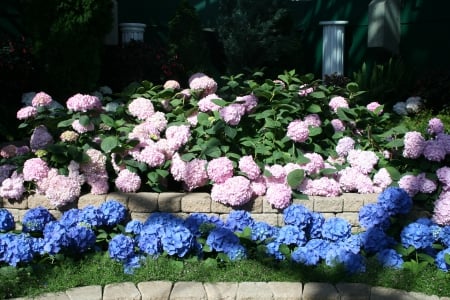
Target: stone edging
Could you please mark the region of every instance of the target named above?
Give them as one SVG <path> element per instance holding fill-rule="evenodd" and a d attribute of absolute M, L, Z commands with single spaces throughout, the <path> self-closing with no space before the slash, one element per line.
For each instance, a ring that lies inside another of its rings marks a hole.
<path fill-rule="evenodd" d="M 119 193 L 115 192 L 103 195 L 84 194 L 76 202 L 63 209 L 55 209 L 44 195 L 33 195 L 20 201 L 12 201 L 0 198 L 0 206 L 9 209 L 17 221 L 21 221 L 26 210 L 40 206 L 47 208 L 58 219 L 65 210 L 72 208 L 82 208 L 88 205 L 98 206 L 110 199 L 114 199 L 124 204 L 130 212 L 132 219 L 145 220 L 152 212 L 168 212 L 183 217 L 191 213 L 201 213 L 212 214 L 224 218 L 233 210 L 243 209 L 250 212 L 256 221 L 264 221 L 272 225 L 283 226 L 282 211 L 275 209 L 262 197 L 258 197 L 242 207 L 229 207 L 217 202 L 213 201 L 208 193 L 176 193 L 172 192 L 160 193 L 145 192 L 135 193 Z M 348 220 L 356 229 L 358 225 L 358 213 L 361 207 L 369 203 L 376 202 L 378 194 L 365 194 L 347 193 L 337 197 L 327 197 L 311 196 L 306 200 L 294 199 L 294 203 L 302 204 L 313 211 L 322 213 L 326 218 L 336 216 Z"/>

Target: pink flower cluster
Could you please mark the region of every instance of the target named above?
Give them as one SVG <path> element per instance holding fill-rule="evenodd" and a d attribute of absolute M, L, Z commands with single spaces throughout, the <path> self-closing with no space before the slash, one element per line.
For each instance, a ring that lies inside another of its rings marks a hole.
<path fill-rule="evenodd" d="M 78 93 L 68 99 L 66 103 L 67 108 L 75 112 L 86 112 L 90 110 L 100 110 L 102 109 L 102 105 L 100 100 L 97 96 L 86 95 Z"/>
<path fill-rule="evenodd" d="M 246 110 L 245 106 L 242 104 L 236 103 L 232 103 L 228 105 L 219 109 L 219 113 L 221 118 L 228 124 L 233 126 L 238 125 L 242 117 L 245 114 Z"/>
<path fill-rule="evenodd" d="M 450 224 L 450 193 L 449 191 L 445 191 L 440 194 L 438 199 L 435 201 L 432 219 L 435 223 L 444 226 L 449 226 Z"/>
<path fill-rule="evenodd" d="M 24 181 L 23 175 L 18 173 L 15 170 L 11 176 L 11 177 L 4 179 L 0 185 L 0 197 L 2 197 L 8 199 L 20 200 L 25 192 Z"/>
<path fill-rule="evenodd" d="M 217 183 L 212 186 L 211 193 L 211 199 L 226 205 L 236 206 L 240 206 L 246 203 L 251 200 L 253 196 L 253 192 L 250 180 L 242 176 L 232 176 L 222 183 Z"/>
<path fill-rule="evenodd" d="M 410 131 L 412 132 L 407 132 L 404 137 L 404 144 L 403 157 L 408 158 L 415 159 L 419 158 L 422 154 L 425 147 L 425 140 L 421 133 L 416 131 Z"/>
<path fill-rule="evenodd" d="M 141 186 L 141 179 L 138 174 L 134 173 L 127 169 L 122 169 L 119 173 L 116 179 L 115 180 L 115 184 L 118 190 L 122 192 L 129 193 L 133 193 L 138 191 Z"/>
<path fill-rule="evenodd" d="M 336 97 L 331 98 L 328 104 L 331 110 L 336 113 L 339 107 L 340 108 L 348 108 L 349 106 L 347 101 L 344 97 L 338 96 L 334 96 Z"/>
<path fill-rule="evenodd" d="M 238 166 L 241 172 L 245 173 L 246 176 L 251 180 L 256 180 L 261 174 L 261 170 L 254 160 L 252 156 L 248 155 L 240 157 L 239 161 Z"/>
<path fill-rule="evenodd" d="M 80 170 L 85 176 L 86 182 L 91 188 L 91 193 L 95 195 L 106 194 L 109 189 L 108 178 L 108 174 L 106 168 L 106 157 L 101 151 L 94 149 L 88 149 L 85 154 L 89 157 L 89 161 L 80 165 Z"/>
<path fill-rule="evenodd" d="M 347 156 L 347 160 L 351 167 L 355 168 L 364 174 L 368 174 L 373 171 L 373 170 L 375 166 L 378 162 L 378 158 L 376 154 L 372 151 L 365 151 L 357 149 L 353 149 L 349 151 Z"/>
<path fill-rule="evenodd" d="M 217 83 L 215 80 L 208 76 L 203 73 L 195 73 L 188 79 L 190 89 L 197 90 L 202 90 L 204 96 L 214 93 L 217 91 Z"/>
<path fill-rule="evenodd" d="M 234 173 L 234 168 L 233 163 L 229 158 L 225 157 L 219 157 L 221 158 L 216 158 L 208 162 L 207 168 L 207 172 L 209 179 L 213 181 L 215 183 L 223 183 L 228 179 L 232 177 Z"/>
<path fill-rule="evenodd" d="M 170 171 L 174 179 L 178 181 L 183 182 L 187 190 L 191 191 L 196 188 L 201 187 L 207 184 L 209 179 L 207 171 L 207 161 L 200 159 L 194 159 L 188 162 L 181 159 L 179 153 L 175 153 L 172 158 L 170 169 Z"/>
<path fill-rule="evenodd" d="M 315 179 L 305 178 L 301 184 L 297 189 L 298 191 L 307 195 L 312 195 L 328 197 L 335 197 L 341 195 L 342 193 L 339 182 L 337 182 L 334 178 L 322 177 L 321 178 Z"/>
<path fill-rule="evenodd" d="M 86 125 L 82 125 L 78 119 L 72 122 L 72 127 L 76 132 L 80 134 L 85 133 L 90 131 L 94 131 L 95 128 L 93 123 L 90 123 Z"/>
<path fill-rule="evenodd" d="M 151 101 L 151 100 L 141 97 L 140 97 L 133 100 L 129 103 L 128 108 L 129 114 L 139 119 L 140 120 L 145 120 L 151 117 L 155 112 L 154 107 Z"/>
<path fill-rule="evenodd" d="M 427 178 L 425 173 L 421 173 L 417 176 L 408 174 L 401 177 L 398 183 L 400 188 L 404 189 L 411 197 L 415 196 L 418 192 L 425 193 L 430 193 L 434 192 L 437 188 L 436 182 L 432 180 Z"/>
<path fill-rule="evenodd" d="M 26 120 L 34 117 L 37 116 L 38 112 L 36 107 L 31 106 L 27 106 L 22 108 L 17 111 L 16 118 L 19 120 Z"/>
<path fill-rule="evenodd" d="M 213 102 L 212 100 L 217 99 L 221 99 L 219 96 L 214 93 L 213 93 L 206 95 L 206 96 L 199 100 L 198 105 L 200 111 L 202 112 L 206 112 L 219 111 L 219 110 L 221 107 Z"/>
<path fill-rule="evenodd" d="M 291 122 L 290 122 L 287 129 L 287 137 L 288 137 L 295 142 L 304 142 L 308 139 L 309 135 L 309 131 L 308 124 L 305 122 L 301 120 L 295 120 Z"/>
<path fill-rule="evenodd" d="M 47 163 L 47 162 L 40 158 L 30 158 L 24 162 L 22 173 L 23 173 L 24 179 L 26 181 L 38 181 L 42 180 L 47 177 L 48 173 L 50 169 Z"/>
<path fill-rule="evenodd" d="M 440 134 L 444 132 L 444 125 L 442 121 L 438 118 L 431 118 L 428 123 L 427 132 L 431 135 L 436 135 Z"/>
<path fill-rule="evenodd" d="M 39 92 L 33 97 L 32 101 L 32 105 L 33 107 L 44 106 L 49 106 L 52 102 L 53 101 L 51 96 L 50 96 L 44 92 Z"/>
<path fill-rule="evenodd" d="M 336 150 L 337 154 L 341 157 L 346 157 L 350 151 L 354 149 L 355 143 L 355 141 L 350 137 L 344 137 L 340 139 L 339 139 L 337 144 L 336 146 Z"/>
<path fill-rule="evenodd" d="M 368 104 L 367 105 L 366 107 L 369 111 L 374 112 L 380 107 L 382 107 L 380 106 L 382 105 L 377 102 L 372 102 Z M 378 115 L 381 115 L 383 111 L 382 108 L 378 113 Z"/>

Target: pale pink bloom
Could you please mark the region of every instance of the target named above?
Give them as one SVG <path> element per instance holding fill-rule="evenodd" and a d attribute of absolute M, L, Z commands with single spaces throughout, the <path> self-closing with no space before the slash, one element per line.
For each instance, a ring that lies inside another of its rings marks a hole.
<path fill-rule="evenodd" d="M 38 181 L 43 179 L 47 177 L 50 169 L 47 163 L 47 162 L 40 158 L 30 158 L 24 162 L 23 169 L 24 180 L 27 181 Z"/>
<path fill-rule="evenodd" d="M 122 192 L 129 193 L 134 193 L 138 191 L 141 185 L 141 179 L 138 174 L 134 173 L 127 169 L 122 169 L 119 173 L 115 181 L 115 184 L 118 190 Z"/>
<path fill-rule="evenodd" d="M 267 188 L 265 178 L 262 176 L 260 176 L 251 181 L 251 188 L 255 196 L 263 196 L 266 192 Z"/>
<path fill-rule="evenodd" d="M 133 100 L 129 103 L 128 108 L 129 114 L 139 119 L 140 120 L 145 120 L 151 117 L 155 112 L 154 107 L 151 101 L 151 100 L 141 97 L 140 97 Z"/>
<path fill-rule="evenodd" d="M 87 162 L 81 164 L 80 167 L 81 172 L 85 175 L 86 182 L 91 188 L 91 193 L 97 195 L 104 194 L 108 192 L 109 188 L 108 178 L 108 174 L 106 168 L 106 157 L 101 151 L 94 149 L 88 149 L 85 154 L 90 158 Z"/>
<path fill-rule="evenodd" d="M 413 175 L 408 174 L 403 176 L 402 176 L 398 182 L 399 187 L 403 189 L 407 192 L 409 196 L 414 197 L 420 190 L 420 181 L 417 177 Z"/>
<path fill-rule="evenodd" d="M 305 153 L 304 156 L 310 160 L 308 163 L 300 165 L 301 168 L 305 171 L 307 175 L 311 175 L 318 174 L 322 168 L 323 169 L 325 166 L 324 161 L 321 155 L 317 153 Z"/>
<path fill-rule="evenodd" d="M 380 168 L 374 176 L 373 179 L 373 183 L 375 186 L 380 188 L 380 190 L 383 190 L 389 186 L 393 181 L 389 173 L 386 168 Z"/>
<path fill-rule="evenodd" d="M 18 110 L 17 113 L 16 118 L 19 120 L 25 120 L 37 116 L 38 112 L 36 108 L 36 107 L 31 106 L 27 106 Z"/>
<path fill-rule="evenodd" d="M 128 134 L 128 138 L 133 140 L 134 139 L 139 141 L 142 143 L 150 143 L 154 140 L 158 140 L 160 137 L 160 132 L 156 126 L 156 124 L 152 124 L 154 123 L 148 121 L 144 121 L 144 122 L 135 126 L 132 131 Z"/>
<path fill-rule="evenodd" d="M 212 100 L 216 99 L 220 99 L 220 97 L 214 93 L 210 94 L 208 94 L 208 95 L 199 100 L 198 105 L 200 111 L 202 112 L 219 111 L 219 110 L 221 107 L 213 102 Z"/>
<path fill-rule="evenodd" d="M 445 166 L 436 170 L 436 174 L 440 182 L 447 186 L 450 186 L 450 167 Z"/>
<path fill-rule="evenodd" d="M 343 122 L 339 119 L 332 119 L 331 122 L 331 124 L 335 132 L 341 132 L 345 131 L 345 126 Z"/>
<path fill-rule="evenodd" d="M 309 131 L 308 126 L 304 121 L 299 120 L 295 120 L 291 122 L 290 122 L 287 129 L 287 137 L 296 142 L 304 142 L 308 139 L 309 135 Z"/>
<path fill-rule="evenodd" d="M 254 180 L 258 178 L 261 174 L 261 170 L 259 166 L 257 165 L 252 156 L 248 155 L 240 157 L 238 166 L 241 172 L 245 173 L 245 174 L 250 180 Z"/>
<path fill-rule="evenodd" d="M 346 157 L 350 151 L 354 149 L 355 143 L 355 141 L 350 137 L 344 137 L 340 139 L 339 139 L 337 144 L 336 146 L 336 150 L 337 154 L 341 157 Z"/>
<path fill-rule="evenodd" d="M 168 123 L 168 122 L 164 113 L 158 111 L 151 115 L 147 120 L 147 122 L 151 123 L 159 132 L 162 132 L 166 127 Z"/>
<path fill-rule="evenodd" d="M 168 80 L 164 83 L 163 88 L 166 89 L 172 89 L 176 90 L 180 89 L 180 85 L 178 81 L 174 80 Z"/>
<path fill-rule="evenodd" d="M 207 168 L 207 172 L 209 179 L 213 181 L 215 183 L 222 183 L 233 176 L 234 170 L 233 162 L 228 158 L 226 157 L 219 157 L 221 158 L 216 158 L 208 162 Z"/>
<path fill-rule="evenodd" d="M 446 226 L 450 225 L 450 192 L 444 192 L 440 194 L 438 199 L 434 202 L 434 209 L 432 219 L 435 223 L 442 226 Z"/>
<path fill-rule="evenodd" d="M 175 126 L 170 126 L 166 129 L 165 134 L 166 138 L 171 145 L 173 145 L 173 147 L 172 148 L 176 150 L 185 145 L 188 141 L 191 135 L 190 128 L 188 125 L 173 125 Z"/>
<path fill-rule="evenodd" d="M 364 194 L 369 193 L 374 193 L 374 188 L 373 183 L 369 176 L 365 174 L 361 173 L 361 171 L 352 167 L 348 167 L 338 172 L 338 181 L 340 185 L 343 192 L 356 192 Z"/>
<path fill-rule="evenodd" d="M 302 97 L 306 96 L 314 91 L 314 88 L 312 87 L 307 87 L 307 85 L 301 85 L 299 90 L 298 95 Z"/>
<path fill-rule="evenodd" d="M 172 157 L 170 169 L 170 172 L 175 180 L 178 181 L 183 181 L 185 177 L 187 162 L 181 159 L 181 157 L 177 151 Z"/>
<path fill-rule="evenodd" d="M 404 146 L 403 155 L 405 158 L 409 158 L 416 159 L 420 157 L 422 155 L 426 142 L 421 133 L 416 131 L 411 131 L 413 132 L 407 132 L 404 137 Z"/>
<path fill-rule="evenodd" d="M 265 166 L 265 174 L 268 172 L 269 174 L 265 176 L 266 180 L 266 183 L 286 183 L 286 179 L 287 175 L 286 171 L 283 166 L 278 164 L 276 164 L 269 166 Z"/>
<path fill-rule="evenodd" d="M 447 153 L 446 152 L 445 146 L 441 144 L 441 140 L 429 140 L 425 142 L 425 145 L 423 149 L 423 155 L 427 160 L 431 161 L 440 162 L 444 160 Z"/>
<path fill-rule="evenodd" d="M 100 100 L 98 97 L 89 95 L 84 95 L 79 93 L 69 98 L 66 103 L 68 109 L 77 112 L 86 112 L 90 110 L 100 110 L 102 109 L 102 105 Z"/>
<path fill-rule="evenodd" d="M 186 163 L 184 178 L 184 182 L 187 190 L 190 191 L 194 190 L 196 188 L 204 186 L 208 183 L 208 176 L 206 168 L 207 161 L 202 159 L 194 159 Z"/>
<path fill-rule="evenodd" d="M 279 86 L 283 89 L 286 88 L 286 85 L 282 80 L 276 79 L 272 81 L 274 82 L 273 83 L 278 86 Z"/>
<path fill-rule="evenodd" d="M 267 186 L 267 188 L 265 196 L 266 199 L 274 208 L 278 209 L 282 209 L 286 208 L 290 204 L 292 196 L 292 189 L 288 186 L 286 184 L 280 183 L 272 183 Z"/>
<path fill-rule="evenodd" d="M 425 193 L 429 194 L 434 192 L 437 188 L 437 185 L 433 180 L 426 178 L 426 174 L 424 173 L 420 173 L 417 177 L 419 184 L 419 190 L 421 193 Z"/>
<path fill-rule="evenodd" d="M 382 105 L 377 102 L 372 102 L 368 104 L 367 105 L 366 107 L 369 111 L 374 112 L 375 112 L 376 109 Z M 381 109 L 378 113 L 378 115 L 382 114 L 383 111 Z"/>
<path fill-rule="evenodd" d="M 438 118 L 431 118 L 428 123 L 427 132 L 432 135 L 435 135 L 440 134 L 444 132 L 444 125 L 442 121 Z"/>
<path fill-rule="evenodd" d="M 33 107 L 44 106 L 49 106 L 52 102 L 53 101 L 51 96 L 50 96 L 44 92 L 39 92 L 33 97 L 32 101 L 32 105 Z"/>
<path fill-rule="evenodd" d="M 24 179 L 22 174 L 18 174 L 15 170 L 10 178 L 6 178 L 6 179 L 2 181 L 0 188 L 0 197 L 2 197 L 8 199 L 20 200 L 25 192 L 26 191 L 24 185 Z"/>
<path fill-rule="evenodd" d="M 30 141 L 30 148 L 34 151 L 38 150 L 43 149 L 50 145 L 54 142 L 53 138 L 46 127 L 43 125 L 38 125 L 34 130 L 31 136 Z"/>
<path fill-rule="evenodd" d="M 213 79 L 203 73 L 195 73 L 188 79 L 190 89 L 197 90 L 203 90 L 203 95 L 205 96 L 216 92 L 217 90 L 217 82 Z"/>
<path fill-rule="evenodd" d="M 246 110 L 245 106 L 237 103 L 233 103 L 219 109 L 219 112 L 220 116 L 225 122 L 226 123 L 230 125 L 238 125 L 243 115 L 244 115 Z"/>
<path fill-rule="evenodd" d="M 242 176 L 235 176 L 227 179 L 225 182 L 213 184 L 211 191 L 211 199 L 226 205 L 235 206 L 240 206 L 246 203 L 252 199 L 253 195 L 253 189 L 252 191 L 250 180 Z"/>
<path fill-rule="evenodd" d="M 81 186 L 80 179 L 76 176 L 66 176 L 57 174 L 47 179 L 47 186 L 45 191 L 45 195 L 53 206 L 57 207 L 61 207 L 73 202 L 78 199 L 81 193 Z"/>
<path fill-rule="evenodd" d="M 349 151 L 347 156 L 347 160 L 351 166 L 357 169 L 362 173 L 365 174 L 369 174 L 373 170 L 375 166 L 378 162 L 378 156 L 372 151 L 365 151 L 357 149 L 353 149 Z"/>
<path fill-rule="evenodd" d="M 163 165 L 165 161 L 165 155 L 157 148 L 155 144 L 151 144 L 146 146 L 139 152 L 131 152 L 134 159 L 139 162 L 143 162 L 149 166 L 151 168 L 157 167 Z"/>
<path fill-rule="evenodd" d="M 84 133 L 91 131 L 94 131 L 94 124 L 92 123 L 90 123 L 86 125 L 82 125 L 78 119 L 72 122 L 72 127 L 76 132 L 81 134 Z"/>
<path fill-rule="evenodd" d="M 65 130 L 67 131 L 62 132 L 60 136 L 60 140 L 64 142 L 74 142 L 78 140 L 79 134 L 77 132 L 69 130 Z"/>
<path fill-rule="evenodd" d="M 340 108 L 347 108 L 349 107 L 348 103 L 346 99 L 340 96 L 336 96 L 330 99 L 329 104 L 328 104 L 331 110 L 336 113 L 339 107 Z"/>
<path fill-rule="evenodd" d="M 341 195 L 342 193 L 339 182 L 334 179 L 326 177 L 322 177 L 317 179 L 308 179 L 310 178 L 305 179 L 297 190 L 307 195 L 315 196 L 334 197 Z"/>
<path fill-rule="evenodd" d="M 304 122 L 309 126 L 316 127 L 320 127 L 322 123 L 319 115 L 317 114 L 310 114 L 304 117 Z"/>
<path fill-rule="evenodd" d="M 194 112 L 186 118 L 186 119 L 191 126 L 193 127 L 197 126 L 198 122 L 198 112 L 196 111 Z"/>
<path fill-rule="evenodd" d="M 235 102 L 241 104 L 245 107 L 245 112 L 248 113 L 252 112 L 254 109 L 258 104 L 258 99 L 255 95 L 251 94 L 243 96 L 237 96 Z"/>

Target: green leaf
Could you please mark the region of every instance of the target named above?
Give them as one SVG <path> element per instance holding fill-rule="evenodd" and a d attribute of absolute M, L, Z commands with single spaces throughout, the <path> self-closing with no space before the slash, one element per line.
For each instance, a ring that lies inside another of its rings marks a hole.
<path fill-rule="evenodd" d="M 191 161 L 191 160 L 196 158 L 196 155 L 193 153 L 186 153 L 182 155 L 181 158 L 184 161 Z"/>
<path fill-rule="evenodd" d="M 389 149 L 393 148 L 397 148 L 405 146 L 404 145 L 404 140 L 402 139 L 395 139 L 391 141 L 386 144 L 385 147 Z"/>
<path fill-rule="evenodd" d="M 113 136 L 109 136 L 102 140 L 100 147 L 103 152 L 108 153 L 109 153 L 119 146 L 119 141 L 117 137 Z"/>
<path fill-rule="evenodd" d="M 58 129 L 59 128 L 63 128 L 68 127 L 72 125 L 73 121 L 72 119 L 69 119 L 62 121 L 57 124 Z M 24 124 L 23 122 L 21 125 Z"/>
<path fill-rule="evenodd" d="M 237 134 L 237 130 L 234 128 L 229 126 L 225 126 L 224 131 L 226 136 L 230 138 L 230 139 L 234 139 L 235 138 Z"/>
<path fill-rule="evenodd" d="M 310 127 L 309 130 L 309 136 L 311 137 L 319 135 L 322 133 L 322 128 L 320 127 Z"/>
<path fill-rule="evenodd" d="M 209 147 L 205 149 L 204 153 L 205 155 L 213 158 L 217 158 L 221 156 L 222 154 L 222 153 L 219 147 L 215 146 L 217 147 Z"/>
<path fill-rule="evenodd" d="M 346 89 L 351 93 L 355 93 L 359 91 L 359 87 L 357 83 L 353 82 L 351 82 L 346 85 Z"/>
<path fill-rule="evenodd" d="M 387 166 L 385 167 L 389 174 L 392 179 L 392 180 L 396 181 L 400 180 L 401 176 L 401 174 L 395 167 L 389 166 Z"/>
<path fill-rule="evenodd" d="M 445 253 L 444 258 L 445 261 L 447 265 L 450 265 L 450 253 Z"/>
<path fill-rule="evenodd" d="M 316 104 L 311 104 L 306 110 L 307 112 L 312 113 L 318 113 L 322 112 L 322 110 L 320 106 Z"/>
<path fill-rule="evenodd" d="M 211 101 L 215 104 L 221 107 L 227 106 L 228 104 L 229 103 L 222 99 L 212 99 Z"/>
<path fill-rule="evenodd" d="M 311 98 L 322 99 L 326 97 L 325 93 L 321 91 L 316 91 L 309 94 L 309 96 L 313 97 Z"/>
<path fill-rule="evenodd" d="M 79 122 L 80 124 L 84 126 L 88 126 L 90 123 L 90 118 L 88 116 L 84 115 L 82 115 L 81 117 L 80 115 Z"/>
<path fill-rule="evenodd" d="M 105 114 L 101 114 L 100 117 L 101 121 L 106 125 L 110 127 L 115 127 L 115 124 L 114 119 L 113 119 L 109 116 Z"/>
<path fill-rule="evenodd" d="M 304 179 L 304 170 L 300 169 L 297 169 L 290 172 L 287 177 L 287 181 L 290 187 L 294 189 L 295 188 L 296 188 L 301 184 Z"/>

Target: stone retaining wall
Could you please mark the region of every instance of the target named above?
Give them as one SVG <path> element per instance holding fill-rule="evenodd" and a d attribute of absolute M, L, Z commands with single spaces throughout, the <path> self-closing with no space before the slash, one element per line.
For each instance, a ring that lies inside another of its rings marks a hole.
<path fill-rule="evenodd" d="M 283 225 L 282 211 L 273 208 L 263 197 L 259 197 L 241 207 L 229 207 L 212 200 L 208 193 L 156 193 L 143 192 L 139 193 L 111 193 L 103 195 L 97 195 L 87 194 L 82 196 L 74 203 L 63 209 L 55 209 L 44 195 L 33 195 L 20 201 L 12 201 L 0 198 L 0 207 L 6 208 L 11 211 L 16 221 L 21 221 L 26 210 L 40 206 L 46 207 L 58 219 L 65 210 L 72 208 L 82 208 L 88 205 L 98 206 L 109 199 L 114 199 L 124 204 L 128 208 L 132 219 L 144 221 L 152 212 L 169 212 L 184 217 L 191 213 L 197 212 L 216 215 L 223 219 L 233 210 L 243 209 L 250 212 L 256 221 L 264 221 L 272 225 Z M 294 203 L 302 204 L 313 211 L 322 213 L 326 218 L 335 216 L 347 219 L 353 227 L 358 228 L 358 212 L 362 206 L 377 201 L 378 194 L 364 194 L 348 193 L 338 197 L 328 197 L 310 196 L 308 200 L 301 200 L 295 199 Z"/>

